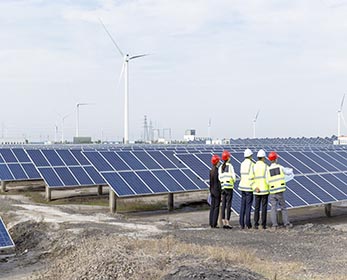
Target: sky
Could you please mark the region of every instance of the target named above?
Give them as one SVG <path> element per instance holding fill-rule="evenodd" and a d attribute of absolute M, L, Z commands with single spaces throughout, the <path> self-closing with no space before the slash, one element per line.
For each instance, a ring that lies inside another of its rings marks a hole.
<path fill-rule="evenodd" d="M 203 137 L 208 135 L 208 124 L 211 119 L 211 137 L 216 138 L 242 138 L 253 137 L 253 119 L 259 109 L 256 127 L 256 137 L 275 137 L 330 136 L 337 133 L 337 112 L 343 96 L 347 91 L 347 0 L 285 0 L 281 1 L 263 0 L 256 1 L 212 0 L 73 0 L 50 1 L 38 0 L 0 0 L 0 85 L 1 107 L 0 111 L 1 137 L 24 137 L 32 141 L 60 140 L 64 130 L 64 138 L 71 141 L 76 132 L 76 103 L 91 103 L 80 107 L 79 136 L 90 136 L 95 140 L 121 140 L 123 136 L 124 78 L 120 78 L 123 59 L 100 24 L 101 19 L 123 52 L 131 55 L 150 54 L 129 62 L 129 112 L 130 117 L 129 140 L 142 139 L 145 114 L 156 129 L 171 129 L 173 139 L 182 139 L 186 129 L 196 129 L 197 135 Z M 342 125 L 342 133 L 347 134 L 347 127 Z"/>

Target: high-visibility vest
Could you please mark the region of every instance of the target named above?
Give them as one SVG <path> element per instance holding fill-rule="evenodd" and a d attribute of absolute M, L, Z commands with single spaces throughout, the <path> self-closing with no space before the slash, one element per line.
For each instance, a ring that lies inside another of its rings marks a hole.
<path fill-rule="evenodd" d="M 282 166 L 276 163 L 272 163 L 268 169 L 268 173 L 267 175 L 269 187 L 269 191 L 271 195 L 272 194 L 283 192 L 286 190 L 285 175 L 283 172 Z"/>
<path fill-rule="evenodd" d="M 252 185 L 253 187 L 254 181 L 254 176 L 253 172 L 254 164 L 251 159 L 247 158 L 241 163 L 240 171 L 241 179 L 238 187 L 240 191 L 252 192 L 253 190 Z"/>
<path fill-rule="evenodd" d="M 234 177 L 235 175 L 233 166 L 228 162 L 227 161 L 225 168 L 223 172 L 222 167 L 223 165 L 220 166 L 218 171 L 219 175 L 219 180 L 221 184 L 222 189 L 233 189 L 234 187 Z"/>
<path fill-rule="evenodd" d="M 254 195 L 264 195 L 269 194 L 269 186 L 266 180 L 267 171 L 268 167 L 263 161 L 258 160 L 254 165 L 254 182 L 253 187 Z M 259 188 L 260 192 L 256 192 L 255 189 L 258 188 Z"/>

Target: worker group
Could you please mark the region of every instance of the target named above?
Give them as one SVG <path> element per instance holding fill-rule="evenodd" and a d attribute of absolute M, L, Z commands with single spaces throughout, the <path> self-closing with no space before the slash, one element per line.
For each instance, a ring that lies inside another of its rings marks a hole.
<path fill-rule="evenodd" d="M 282 166 L 277 162 L 278 154 L 273 151 L 268 154 L 269 165 L 265 162 L 266 158 L 266 152 L 261 148 L 257 153 L 257 162 L 252 161 L 253 152 L 249 149 L 244 150 L 244 160 L 241 164 L 240 171 L 240 180 L 238 188 L 241 193 L 241 203 L 239 221 L 240 229 L 259 229 L 259 225 L 263 229 L 267 229 L 267 209 L 269 199 L 271 206 L 271 228 L 277 230 L 279 226 L 277 214 L 278 209 L 282 214 L 283 226 L 287 228 L 293 227 L 289 221 L 284 194 L 286 189 L 286 178 L 293 178 L 293 170 Z M 209 223 L 211 228 L 217 228 L 220 209 L 220 203 L 222 203 L 221 211 L 222 227 L 226 229 L 231 229 L 230 221 L 232 204 L 232 199 L 236 177 L 233 165 L 230 163 L 231 155 L 226 149 L 222 154 L 222 163 L 218 155 L 213 155 L 211 159 L 212 167 L 210 171 L 210 208 Z M 251 213 L 254 199 L 254 217 L 252 226 Z"/>

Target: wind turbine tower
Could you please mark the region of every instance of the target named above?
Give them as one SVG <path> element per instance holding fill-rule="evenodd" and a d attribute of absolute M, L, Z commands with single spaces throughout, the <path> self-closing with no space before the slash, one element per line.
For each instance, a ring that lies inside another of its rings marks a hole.
<path fill-rule="evenodd" d="M 253 120 L 253 139 L 256 138 L 256 124 L 259 114 L 260 110 L 258 110 L 258 112 L 256 114 L 254 119 Z"/>
<path fill-rule="evenodd" d="M 338 121 L 337 136 L 340 137 L 341 135 L 341 120 L 342 118 L 344 122 L 344 118 L 342 113 L 343 103 L 344 105 L 345 94 L 344 94 L 339 108 L 337 112 Z"/>
<path fill-rule="evenodd" d="M 120 77 L 120 79 L 124 71 L 125 86 L 124 107 L 124 143 L 127 144 L 129 143 L 129 61 L 134 59 L 143 57 L 149 55 L 147 54 L 143 54 L 131 56 L 128 54 L 124 54 L 117 44 L 116 42 L 111 35 L 104 24 L 100 18 L 99 20 L 100 22 L 116 48 L 123 59 L 123 63 L 121 72 Z"/>

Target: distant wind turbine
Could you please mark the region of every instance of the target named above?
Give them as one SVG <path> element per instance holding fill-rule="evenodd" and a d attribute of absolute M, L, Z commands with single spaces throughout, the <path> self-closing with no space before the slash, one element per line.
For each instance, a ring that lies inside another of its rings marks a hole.
<path fill-rule="evenodd" d="M 254 119 L 253 120 L 253 138 L 256 138 L 256 124 L 259 114 L 260 110 L 258 110 L 256 114 Z"/>
<path fill-rule="evenodd" d="M 99 20 L 104 29 L 110 38 L 112 42 L 116 48 L 123 59 L 123 63 L 120 78 L 120 80 L 124 71 L 125 73 L 124 77 L 125 81 L 125 88 L 124 107 L 124 143 L 127 144 L 129 143 L 129 65 L 129 61 L 134 59 L 143 57 L 149 55 L 147 54 L 143 54 L 131 56 L 128 54 L 124 54 L 121 50 L 100 18 L 99 19 Z"/>
<path fill-rule="evenodd" d="M 343 103 L 344 105 L 345 94 L 344 94 L 339 108 L 337 112 L 338 120 L 338 125 L 337 136 L 340 137 L 341 135 L 341 119 L 342 119 L 346 127 L 346 123 L 342 113 Z"/>

